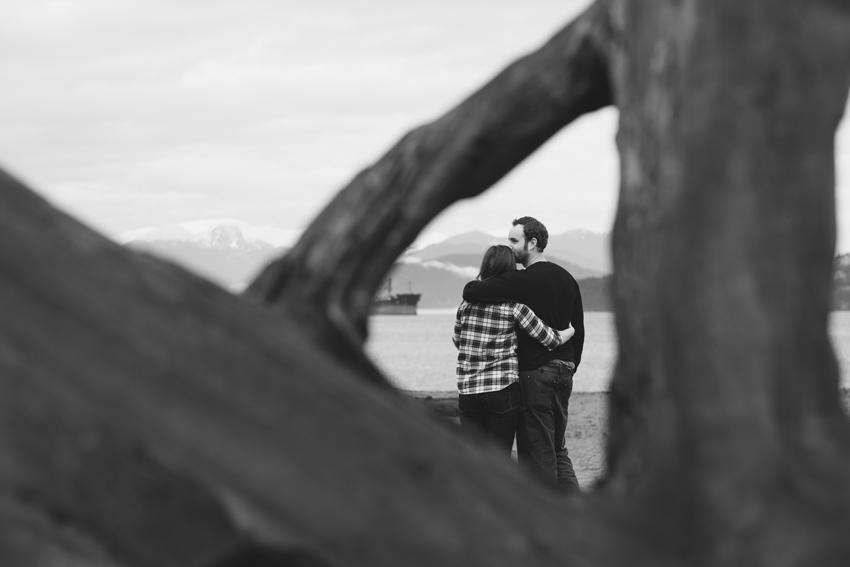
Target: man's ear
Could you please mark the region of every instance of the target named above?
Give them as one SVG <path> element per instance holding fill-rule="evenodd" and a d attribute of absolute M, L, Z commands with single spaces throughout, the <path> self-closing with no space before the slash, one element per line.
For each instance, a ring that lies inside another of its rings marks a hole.
<path fill-rule="evenodd" d="M 537 241 L 536 238 L 531 238 L 533 239 L 528 240 L 527 245 L 531 245 L 532 250 L 533 249 L 536 249 L 537 245 Z"/>

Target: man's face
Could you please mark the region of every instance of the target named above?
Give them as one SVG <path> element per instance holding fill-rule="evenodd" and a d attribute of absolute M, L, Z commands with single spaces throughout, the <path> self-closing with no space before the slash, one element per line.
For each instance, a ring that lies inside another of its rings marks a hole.
<path fill-rule="evenodd" d="M 525 265 L 529 257 L 529 253 L 527 249 L 527 245 L 523 230 L 523 225 L 517 224 L 510 229 L 508 238 L 509 244 L 513 250 L 514 255 L 518 263 Z"/>

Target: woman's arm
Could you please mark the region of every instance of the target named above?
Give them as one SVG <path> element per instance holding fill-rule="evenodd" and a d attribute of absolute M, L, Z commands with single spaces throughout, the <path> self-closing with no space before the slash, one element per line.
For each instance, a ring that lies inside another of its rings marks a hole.
<path fill-rule="evenodd" d="M 463 302 L 458 309 L 456 315 L 456 319 L 454 325 L 454 330 L 452 338 L 452 342 L 456 348 L 459 348 L 460 335 L 462 328 L 461 318 L 463 310 L 464 304 Z"/>
<path fill-rule="evenodd" d="M 549 349 L 549 351 L 559 346 L 568 340 L 575 332 L 571 325 L 567 330 L 560 332 L 550 327 L 537 317 L 530 308 L 523 304 L 518 303 L 514 305 L 513 313 L 516 323 L 527 333 Z M 561 333 L 569 334 L 563 337 Z"/>
<path fill-rule="evenodd" d="M 477 279 L 466 284 L 463 293 L 463 300 L 472 303 L 491 303 L 522 302 L 524 277 L 522 271 L 516 270 L 482 281 Z"/>

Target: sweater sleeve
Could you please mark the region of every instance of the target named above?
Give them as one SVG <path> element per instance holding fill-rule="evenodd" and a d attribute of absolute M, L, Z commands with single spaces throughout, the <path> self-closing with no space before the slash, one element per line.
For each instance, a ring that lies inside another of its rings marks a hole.
<path fill-rule="evenodd" d="M 452 339 L 453 344 L 457 348 L 459 348 L 460 335 L 462 330 L 462 316 L 464 309 L 464 305 L 463 302 L 456 312 L 456 319 L 454 325 L 454 329 Z"/>
<path fill-rule="evenodd" d="M 583 311 L 583 305 L 579 286 L 576 283 L 576 296 L 571 323 L 575 330 L 575 334 L 570 340 L 573 346 L 574 354 L 574 360 L 577 370 L 581 360 L 583 350 L 583 346 L 585 338 L 585 329 Z"/>
<path fill-rule="evenodd" d="M 472 303 L 522 303 L 523 274 L 518 270 L 481 281 L 475 280 L 466 284 L 463 293 L 463 300 Z"/>
<path fill-rule="evenodd" d="M 514 304 L 513 313 L 515 321 L 523 330 L 550 350 L 555 348 L 561 344 L 561 337 L 559 332 L 542 322 L 533 312 L 530 308 L 523 304 Z"/>

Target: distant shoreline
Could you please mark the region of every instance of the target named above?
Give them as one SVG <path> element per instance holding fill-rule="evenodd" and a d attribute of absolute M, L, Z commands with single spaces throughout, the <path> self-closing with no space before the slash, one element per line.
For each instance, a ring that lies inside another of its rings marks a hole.
<path fill-rule="evenodd" d="M 402 390 L 403 393 L 415 399 L 426 401 L 432 401 L 435 403 L 447 401 L 457 402 L 457 392 L 453 390 Z M 574 391 L 571 396 L 571 400 L 581 396 L 601 396 L 608 395 L 610 391 Z M 838 387 L 839 396 L 847 405 L 850 409 L 850 387 Z"/>

